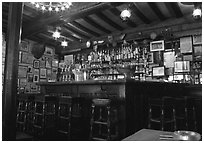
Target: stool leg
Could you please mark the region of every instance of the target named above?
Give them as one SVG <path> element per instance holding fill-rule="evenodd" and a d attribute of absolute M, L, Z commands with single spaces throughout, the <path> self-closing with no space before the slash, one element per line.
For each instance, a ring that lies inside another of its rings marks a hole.
<path fill-rule="evenodd" d="M 164 131 L 164 111 L 162 107 L 161 112 L 161 130 Z"/>
<path fill-rule="evenodd" d="M 111 140 L 111 136 L 110 125 L 110 107 L 108 105 L 107 110 L 107 123 L 108 123 L 107 127 L 108 131 L 107 130 L 108 133 L 107 140 Z"/>
<path fill-rule="evenodd" d="M 175 109 L 173 107 L 173 117 L 174 123 L 173 121 L 174 126 L 174 130 L 173 128 L 174 132 L 177 128 L 177 124 L 176 120 Z"/>
<path fill-rule="evenodd" d="M 90 140 L 92 140 L 93 128 L 94 114 L 94 110 L 95 106 L 93 104 L 91 108 L 93 108 L 91 110 L 91 114 L 90 127 Z"/>
<path fill-rule="evenodd" d="M 150 121 L 152 117 L 152 110 L 150 106 L 149 111 L 149 115 L 148 119 L 149 117 L 148 122 L 148 128 L 151 129 L 151 121 Z"/>
<path fill-rule="evenodd" d="M 194 130 L 197 131 L 197 123 L 196 118 L 195 107 L 193 107 L 193 114 L 194 126 Z"/>

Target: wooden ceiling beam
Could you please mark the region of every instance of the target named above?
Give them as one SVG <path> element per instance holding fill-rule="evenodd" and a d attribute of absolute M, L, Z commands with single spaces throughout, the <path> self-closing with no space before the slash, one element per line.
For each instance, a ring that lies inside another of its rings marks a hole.
<path fill-rule="evenodd" d="M 120 17 L 121 12 L 116 8 L 114 7 L 108 10 L 116 16 Z M 127 26 L 131 27 L 135 27 L 138 25 L 135 23 L 130 19 L 126 22 L 124 23 L 128 25 Z"/>
<path fill-rule="evenodd" d="M 124 28 L 114 22 L 106 16 L 101 12 L 97 12 L 96 15 L 101 19 L 114 28 L 115 28 L 120 31 L 123 31 L 124 29 Z"/>
<path fill-rule="evenodd" d="M 66 24 L 64 24 L 63 27 L 75 34 L 82 38 L 87 39 L 89 39 L 92 38 L 81 33 L 77 30 L 76 30 L 70 26 Z"/>
<path fill-rule="evenodd" d="M 112 33 L 111 32 L 111 31 L 105 28 L 97 23 L 91 18 L 87 16 L 88 17 L 85 17 L 82 19 L 94 27 L 102 31 L 103 32 L 107 33 L 108 34 Z"/>
<path fill-rule="evenodd" d="M 110 7 L 108 4 L 109 3 L 99 3 L 97 4 L 96 4 L 90 8 L 83 9 L 79 11 L 71 12 L 64 13 L 60 15 L 58 14 L 47 14 L 45 13 L 40 15 L 34 19 L 28 24 L 27 25 L 23 25 L 23 30 L 22 37 L 25 38 L 29 36 L 29 34 L 31 34 L 31 36 L 34 31 L 39 31 L 39 29 L 43 29 L 41 27 L 45 25 L 50 25 L 55 22 L 62 19 L 63 17 L 64 21 L 64 22 L 69 23 L 67 22 L 73 21 L 82 17 L 95 13 L 96 9 L 98 11 L 104 10 Z M 60 24 L 64 24 L 63 22 Z"/>
<path fill-rule="evenodd" d="M 83 31 L 96 37 L 99 37 L 100 35 L 100 34 L 87 28 L 75 21 L 74 21 L 70 22 L 70 23 Z"/>
<path fill-rule="evenodd" d="M 138 16 L 145 24 L 149 24 L 152 22 L 138 9 L 135 3 L 132 4 L 130 4 L 130 8 L 136 16 Z"/>
<path fill-rule="evenodd" d="M 73 40 L 74 41 L 79 41 L 81 40 L 73 36 L 66 32 L 62 32 L 61 35 L 65 37 Z"/>
<path fill-rule="evenodd" d="M 148 4 L 150 7 L 158 17 L 159 19 L 163 21 L 167 19 L 161 11 L 155 2 L 148 2 Z"/>
<path fill-rule="evenodd" d="M 183 15 L 181 11 L 180 7 L 179 7 L 177 2 L 165 2 L 165 5 L 170 13 L 175 17 L 178 18 L 182 17 Z"/>

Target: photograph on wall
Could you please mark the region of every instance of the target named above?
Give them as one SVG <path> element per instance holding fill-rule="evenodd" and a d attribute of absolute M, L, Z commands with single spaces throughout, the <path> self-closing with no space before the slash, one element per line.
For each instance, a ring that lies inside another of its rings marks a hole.
<path fill-rule="evenodd" d="M 153 64 L 154 63 L 153 58 L 153 53 L 148 53 L 148 59 L 147 60 L 149 64 Z"/>
<path fill-rule="evenodd" d="M 46 55 L 53 56 L 54 52 L 53 48 L 47 47 L 46 45 L 45 49 L 45 53 L 44 54 Z"/>
<path fill-rule="evenodd" d="M 163 51 L 158 51 L 153 53 L 153 58 L 154 64 L 164 65 L 163 64 Z"/>
<path fill-rule="evenodd" d="M 40 78 L 46 78 L 46 69 L 42 68 L 40 70 Z"/>
<path fill-rule="evenodd" d="M 156 41 L 150 42 L 150 50 L 151 52 L 156 51 L 163 51 L 164 49 L 164 40 L 159 40 L 161 41 Z"/>
<path fill-rule="evenodd" d="M 186 72 L 190 72 L 190 61 L 177 61 L 175 62 L 174 71 L 177 72 L 182 72 L 180 73 Z"/>
<path fill-rule="evenodd" d="M 202 45 L 198 45 L 200 46 L 194 46 L 194 56 L 195 60 L 202 60 Z"/>
<path fill-rule="evenodd" d="M 26 52 L 22 52 L 21 58 L 21 62 L 24 63 L 28 63 L 28 53 Z"/>
<path fill-rule="evenodd" d="M 34 75 L 39 75 L 39 69 L 34 69 Z"/>
<path fill-rule="evenodd" d="M 33 80 L 34 83 L 39 82 L 39 75 L 34 75 Z"/>
<path fill-rule="evenodd" d="M 202 35 L 194 35 L 193 38 L 193 45 L 202 44 Z"/>
<path fill-rule="evenodd" d="M 47 56 L 46 58 L 45 56 L 46 64 L 46 68 L 51 68 L 52 64 L 52 58 Z"/>
<path fill-rule="evenodd" d="M 170 52 L 172 51 L 168 52 L 164 52 L 164 64 L 166 68 L 169 68 L 174 67 L 174 63 L 176 59 L 175 54 L 175 52 L 174 51 Z"/>
<path fill-rule="evenodd" d="M 40 68 L 45 68 L 46 66 L 46 61 L 44 56 L 40 58 Z"/>
<path fill-rule="evenodd" d="M 26 83 L 28 84 L 25 86 L 25 93 L 30 93 L 30 83 Z"/>
<path fill-rule="evenodd" d="M 27 66 L 19 66 L 18 73 L 18 77 L 25 77 L 23 78 L 27 77 Z"/>
<path fill-rule="evenodd" d="M 28 73 L 27 76 L 27 81 L 29 82 L 33 82 L 33 74 L 32 73 Z"/>
<path fill-rule="evenodd" d="M 189 37 L 184 37 L 180 38 L 180 49 L 181 53 L 191 53 L 192 51 L 192 39 L 189 35 Z"/>
<path fill-rule="evenodd" d="M 27 84 L 27 79 L 25 78 L 19 78 L 19 87 L 25 87 Z"/>
<path fill-rule="evenodd" d="M 33 68 L 39 68 L 40 66 L 40 61 L 38 60 L 34 60 L 33 63 Z"/>
<path fill-rule="evenodd" d="M 51 77 L 52 70 L 51 69 L 47 69 L 47 77 Z"/>
<path fill-rule="evenodd" d="M 28 52 L 29 50 L 29 45 L 28 41 L 21 41 L 20 45 L 20 49 L 21 51 L 25 51 Z"/>
<path fill-rule="evenodd" d="M 30 91 L 33 92 L 37 92 L 38 91 L 38 87 L 35 83 L 31 83 L 30 86 Z"/>
<path fill-rule="evenodd" d="M 32 64 L 33 64 L 33 62 L 34 58 L 32 54 L 28 53 L 27 56 L 27 63 Z"/>
<path fill-rule="evenodd" d="M 193 61 L 193 57 L 190 53 L 190 55 L 183 55 L 183 60 L 186 61 Z"/>

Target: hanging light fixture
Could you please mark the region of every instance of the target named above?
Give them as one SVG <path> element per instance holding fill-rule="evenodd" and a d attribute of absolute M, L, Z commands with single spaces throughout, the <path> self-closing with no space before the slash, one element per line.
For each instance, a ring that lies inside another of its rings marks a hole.
<path fill-rule="evenodd" d="M 32 5 L 38 9 L 43 11 L 43 12 L 47 11 L 51 12 L 55 12 L 66 11 L 64 10 L 69 9 L 72 4 L 72 2 L 31 2 Z"/>
<path fill-rule="evenodd" d="M 55 40 L 59 38 L 60 38 L 60 31 L 59 33 L 60 27 L 57 27 L 55 32 L 52 34 L 54 35 L 52 35 Z"/>
<path fill-rule="evenodd" d="M 201 18 L 202 16 L 201 4 L 197 3 L 194 3 L 194 9 L 193 14 L 192 14 L 194 19 L 196 19 L 196 20 Z"/>
<path fill-rule="evenodd" d="M 123 21 L 127 21 L 130 17 L 131 15 L 131 11 L 128 9 L 126 9 L 122 11 L 120 15 L 120 16 Z"/>
<path fill-rule="evenodd" d="M 64 41 L 61 42 L 61 46 L 66 47 L 68 46 L 68 42 L 64 40 Z"/>

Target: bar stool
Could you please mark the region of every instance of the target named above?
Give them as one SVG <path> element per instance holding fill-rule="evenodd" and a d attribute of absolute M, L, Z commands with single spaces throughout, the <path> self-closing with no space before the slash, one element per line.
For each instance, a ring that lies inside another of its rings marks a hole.
<path fill-rule="evenodd" d="M 32 100 L 32 96 L 28 95 L 26 95 L 22 94 L 24 95 L 19 95 L 18 98 L 17 114 L 16 123 L 17 127 L 16 138 L 17 141 L 24 141 L 33 140 L 33 136 L 31 135 L 32 133 L 32 128 L 30 132 L 29 130 L 30 129 L 29 127 L 29 117 L 30 107 L 30 103 Z M 29 133 L 31 134 L 28 134 Z"/>
<path fill-rule="evenodd" d="M 50 137 L 54 137 L 55 127 L 56 127 L 55 125 L 56 107 L 56 97 L 54 96 L 45 95 L 43 96 L 36 96 L 35 99 L 34 104 L 35 102 L 34 111 L 34 115 L 33 122 L 34 132 L 35 136 L 40 137 L 46 137 L 47 134 L 49 138 Z"/>
<path fill-rule="evenodd" d="M 25 132 L 26 131 L 26 127 L 27 115 L 28 110 L 27 107 L 28 109 L 28 104 L 26 95 L 19 95 L 18 100 L 17 110 L 17 114 L 16 123 L 17 131 Z"/>
<path fill-rule="evenodd" d="M 176 125 L 176 130 L 187 130 L 187 113 L 186 115 L 187 111 L 186 104 L 186 99 L 183 97 L 178 97 L 174 98 L 174 100 L 175 113 Z"/>
<path fill-rule="evenodd" d="M 163 130 L 167 130 L 169 131 L 170 129 L 164 129 L 165 125 L 169 124 L 171 125 L 171 130 L 174 131 L 176 127 L 175 126 L 175 111 L 173 102 L 173 98 L 169 97 L 162 97 L 161 99 L 151 98 L 149 98 L 149 119 L 148 128 L 152 128 L 152 123 L 155 123 L 160 125 L 160 129 Z"/>
<path fill-rule="evenodd" d="M 106 98 L 96 98 L 92 100 L 91 118 L 90 123 L 90 139 L 93 140 L 111 140 L 116 139 L 118 135 L 117 116 L 117 110 L 114 109 L 113 111 L 111 108 L 111 100 Z"/>
<path fill-rule="evenodd" d="M 92 102 L 91 118 L 90 125 L 91 123 L 90 132 L 90 139 L 93 140 L 110 140 L 111 133 L 110 130 L 110 100 L 108 99 L 93 99 Z M 106 130 L 107 132 L 105 137 L 102 137 L 102 126 L 106 126 Z M 95 135 L 95 128 L 92 126 L 97 125 L 98 125 L 98 133 L 99 134 Z M 104 113 L 105 111 L 106 113 L 106 117 L 103 117 Z M 98 116 L 97 118 L 97 114 L 98 112 Z M 98 107 L 98 111 L 97 109 Z"/>
<path fill-rule="evenodd" d="M 82 140 L 86 137 L 84 137 L 85 127 L 85 122 L 82 109 L 83 111 L 84 98 L 80 97 L 72 97 L 72 103 L 71 120 L 71 140 Z"/>
<path fill-rule="evenodd" d="M 189 130 L 197 131 L 197 126 L 196 111 L 195 99 L 194 97 L 190 97 L 186 96 L 185 98 L 186 102 L 185 101 L 186 105 L 185 105 L 186 107 L 185 112 L 186 116 L 187 128 Z"/>
<path fill-rule="evenodd" d="M 60 135 L 60 139 L 64 139 L 63 137 L 65 136 L 65 140 L 66 139 L 69 140 L 71 136 L 70 137 L 71 131 L 71 121 L 72 105 L 72 97 L 70 96 L 60 96 L 59 99 L 58 111 L 57 122 L 57 131 L 61 136 L 61 134 L 64 135 L 62 138 Z"/>

